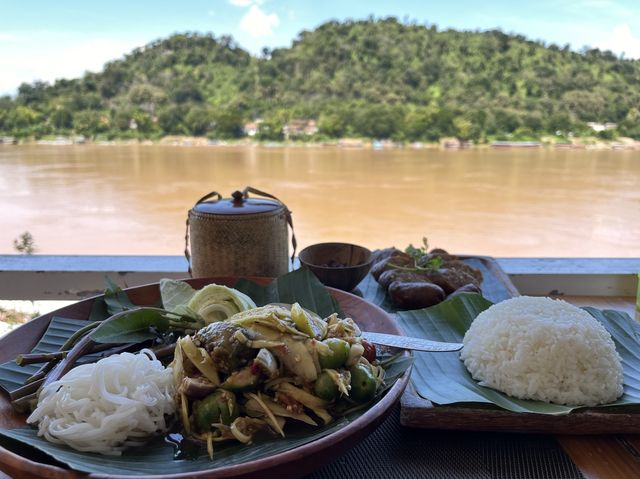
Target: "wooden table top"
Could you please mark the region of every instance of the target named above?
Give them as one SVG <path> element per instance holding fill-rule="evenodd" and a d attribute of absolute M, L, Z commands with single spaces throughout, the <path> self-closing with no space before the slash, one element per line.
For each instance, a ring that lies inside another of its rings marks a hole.
<path fill-rule="evenodd" d="M 558 442 L 587 479 L 636 479 L 640 477 L 640 430 L 638 435 L 613 435 L 579 436 L 563 435 L 557 436 Z M 630 297 L 562 296 L 565 300 L 579 306 L 591 306 L 601 309 L 612 309 L 626 312 L 633 318 L 635 314 L 635 298 Z"/>
<path fill-rule="evenodd" d="M 557 435 L 558 442 L 585 477 L 587 479 L 635 479 L 640 478 L 640 430 L 638 434 L 581 436 L 577 435 Z M 635 318 L 635 298 L 631 297 L 562 296 L 563 299 L 579 306 L 591 306 L 603 309 L 613 309 L 626 312 Z M 0 479 L 9 479 L 9 476 L 0 471 Z"/>

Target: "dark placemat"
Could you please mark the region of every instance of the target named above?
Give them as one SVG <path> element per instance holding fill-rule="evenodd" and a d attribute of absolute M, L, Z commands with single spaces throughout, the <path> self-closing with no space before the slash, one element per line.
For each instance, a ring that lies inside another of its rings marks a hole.
<path fill-rule="evenodd" d="M 565 454 L 552 436 L 444 431 L 407 428 L 400 425 L 398 406 L 386 421 L 367 438 L 347 453 L 309 476 L 308 479 L 347 479 L 351 478 L 384 479 L 402 478 L 467 479 L 581 479 L 585 478 Z"/>

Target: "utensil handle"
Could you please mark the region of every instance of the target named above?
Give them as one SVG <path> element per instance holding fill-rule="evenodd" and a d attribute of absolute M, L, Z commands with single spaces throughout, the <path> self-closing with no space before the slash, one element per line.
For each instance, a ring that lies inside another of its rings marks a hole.
<path fill-rule="evenodd" d="M 463 348 L 463 343 L 450 343 L 434 341 L 422 338 L 411 337 L 371 332 L 363 332 L 362 337 L 372 343 L 412 350 L 430 352 L 451 352 L 458 351 Z"/>

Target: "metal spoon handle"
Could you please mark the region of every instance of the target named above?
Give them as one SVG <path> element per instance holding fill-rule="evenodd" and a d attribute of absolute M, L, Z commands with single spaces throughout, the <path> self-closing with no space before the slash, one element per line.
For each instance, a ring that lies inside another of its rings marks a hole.
<path fill-rule="evenodd" d="M 370 332 L 363 332 L 362 337 L 368 341 L 377 344 L 411 350 L 431 352 L 449 352 L 458 351 L 463 348 L 463 343 L 450 343 L 434 341 L 422 338 L 410 337 L 389 334 Z"/>

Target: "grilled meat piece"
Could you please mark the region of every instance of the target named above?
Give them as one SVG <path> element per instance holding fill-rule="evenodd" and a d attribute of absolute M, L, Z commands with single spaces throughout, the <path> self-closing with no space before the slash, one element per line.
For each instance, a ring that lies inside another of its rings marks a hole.
<path fill-rule="evenodd" d="M 455 256 L 442 249 L 434 249 L 414 263 L 414 259 L 407 254 L 395 248 L 389 248 L 376 252 L 377 261 L 372 268 L 371 273 L 381 286 L 388 291 L 391 301 L 398 307 L 405 309 L 414 309 L 426 307 L 442 301 L 447 295 L 470 291 L 479 292 L 482 281 L 482 275 L 480 271 L 468 265 Z M 429 269 L 439 265 L 438 269 Z M 410 269 L 399 269 L 394 266 Z"/>
<path fill-rule="evenodd" d="M 442 267 L 435 271 L 430 271 L 426 273 L 428 279 L 443 289 L 447 295 L 452 293 L 459 288 L 468 284 L 471 283 L 479 286 L 475 277 L 461 269 Z"/>
<path fill-rule="evenodd" d="M 457 296 L 463 293 L 479 293 L 481 292 L 479 288 L 474 284 L 471 283 L 466 285 L 459 288 L 449 295 L 448 298 L 452 298 Z"/>
<path fill-rule="evenodd" d="M 445 299 L 445 293 L 442 288 L 432 283 L 424 282 L 403 282 L 397 281 L 390 284 L 388 291 L 390 297 L 394 304 L 400 308 L 405 309 L 419 309 L 431 306 L 439 303 Z"/>
<path fill-rule="evenodd" d="M 413 266 L 414 260 L 407 254 L 397 250 L 398 251 L 388 257 L 377 262 L 372 266 L 371 271 L 372 276 L 377 280 L 383 272 L 394 268 L 394 265 L 403 267 L 408 266 Z"/>
<path fill-rule="evenodd" d="M 394 282 L 432 282 L 425 272 L 415 271 L 417 272 L 395 269 L 390 269 L 382 273 L 378 279 L 378 282 L 385 290 L 389 288 L 390 284 Z"/>

